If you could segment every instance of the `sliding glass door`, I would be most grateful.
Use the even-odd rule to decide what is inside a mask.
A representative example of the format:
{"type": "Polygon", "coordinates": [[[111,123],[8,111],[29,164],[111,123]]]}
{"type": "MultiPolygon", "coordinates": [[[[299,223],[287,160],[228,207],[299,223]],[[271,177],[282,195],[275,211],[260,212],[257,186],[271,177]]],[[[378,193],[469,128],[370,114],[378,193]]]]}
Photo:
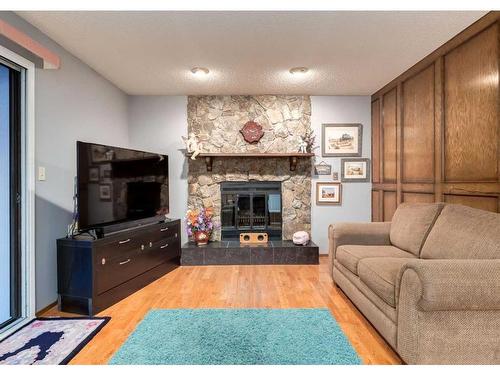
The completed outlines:
{"type": "Polygon", "coordinates": [[[21,70],[14,65],[0,59],[0,329],[19,318],[21,313],[21,223],[20,219],[21,199],[20,191],[21,185],[21,140],[20,136],[21,130],[21,70]]]}

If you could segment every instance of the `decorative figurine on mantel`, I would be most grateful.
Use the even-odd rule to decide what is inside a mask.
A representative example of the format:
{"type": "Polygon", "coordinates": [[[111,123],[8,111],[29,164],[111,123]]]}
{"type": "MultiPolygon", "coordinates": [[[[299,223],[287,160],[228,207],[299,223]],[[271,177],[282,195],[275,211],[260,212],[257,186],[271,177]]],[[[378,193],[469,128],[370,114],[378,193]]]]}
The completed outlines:
{"type": "Polygon", "coordinates": [[[307,131],[306,129],[305,135],[300,137],[301,138],[301,142],[299,144],[299,152],[302,153],[312,153],[316,147],[314,147],[315,139],[314,131],[312,129],[308,129],[307,131]]]}
{"type": "Polygon", "coordinates": [[[186,145],[187,153],[191,155],[191,159],[196,161],[196,157],[201,153],[202,149],[202,145],[199,141],[194,132],[191,132],[187,138],[183,136],[181,137],[186,145]]]}
{"type": "Polygon", "coordinates": [[[299,148],[298,152],[301,153],[307,153],[307,147],[308,145],[306,141],[301,137],[301,141],[299,143],[299,148]]]}

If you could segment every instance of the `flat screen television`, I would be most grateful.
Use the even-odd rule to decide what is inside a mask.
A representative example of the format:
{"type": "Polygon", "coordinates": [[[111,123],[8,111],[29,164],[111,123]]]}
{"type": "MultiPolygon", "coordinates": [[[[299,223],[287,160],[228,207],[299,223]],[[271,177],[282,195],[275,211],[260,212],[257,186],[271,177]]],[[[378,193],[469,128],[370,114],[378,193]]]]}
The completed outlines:
{"type": "Polygon", "coordinates": [[[163,216],[169,212],[168,156],[164,155],[104,145],[83,142],[77,141],[77,180],[78,220],[80,229],[91,229],[116,224],[163,216]]]}

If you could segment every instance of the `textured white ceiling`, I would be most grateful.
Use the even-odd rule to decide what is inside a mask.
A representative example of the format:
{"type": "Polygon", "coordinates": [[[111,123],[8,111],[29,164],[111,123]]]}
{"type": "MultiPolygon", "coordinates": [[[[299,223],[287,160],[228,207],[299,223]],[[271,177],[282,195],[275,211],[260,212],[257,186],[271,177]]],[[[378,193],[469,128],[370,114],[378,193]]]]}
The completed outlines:
{"type": "Polygon", "coordinates": [[[158,12],[48,12],[28,11],[17,13],[34,25],[84,62],[129,94],[143,95],[230,94],[303,94],[326,95],[370,95],[486,13],[487,12],[158,12]],[[196,78],[189,71],[194,65],[210,68],[211,74],[203,79],[196,78]],[[307,66],[311,70],[306,76],[298,78],[287,71],[294,66],[307,66]]]}

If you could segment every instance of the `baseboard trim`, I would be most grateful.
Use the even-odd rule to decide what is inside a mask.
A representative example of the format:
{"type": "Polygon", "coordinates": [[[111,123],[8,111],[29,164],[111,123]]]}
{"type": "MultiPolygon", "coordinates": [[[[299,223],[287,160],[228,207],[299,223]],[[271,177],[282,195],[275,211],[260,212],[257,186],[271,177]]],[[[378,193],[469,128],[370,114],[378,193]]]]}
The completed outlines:
{"type": "Polygon", "coordinates": [[[57,306],[57,301],[54,301],[54,302],[41,309],[35,313],[36,318],[41,316],[54,307],[57,306]]]}

